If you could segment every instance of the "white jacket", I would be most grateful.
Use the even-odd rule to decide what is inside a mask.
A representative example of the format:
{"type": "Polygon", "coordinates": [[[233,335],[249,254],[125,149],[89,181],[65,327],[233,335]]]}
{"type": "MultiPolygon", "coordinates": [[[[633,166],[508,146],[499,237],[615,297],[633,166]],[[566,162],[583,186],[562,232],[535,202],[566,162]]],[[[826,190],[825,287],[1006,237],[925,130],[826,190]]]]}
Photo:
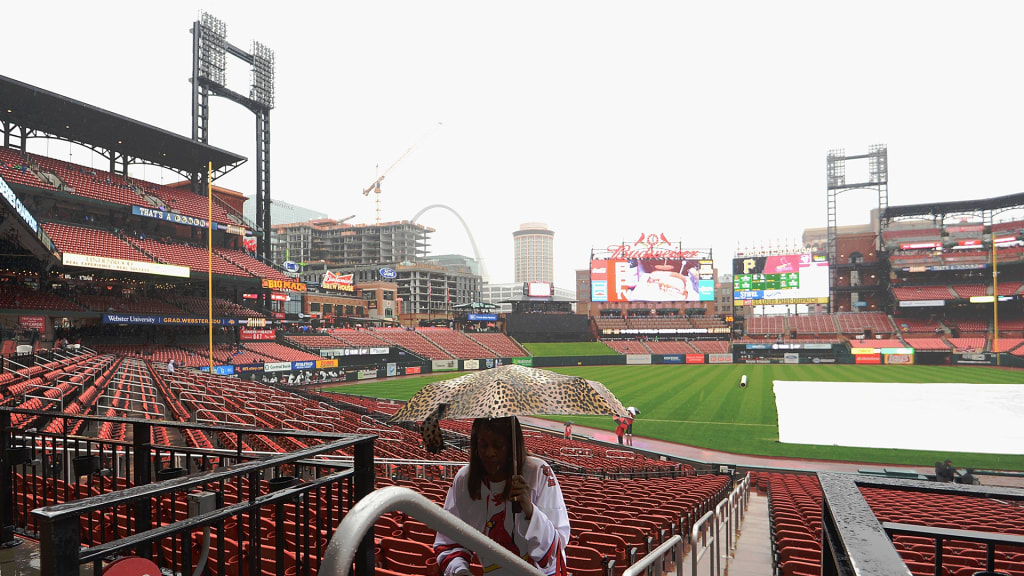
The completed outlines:
{"type": "MultiPolygon", "coordinates": [[[[480,500],[471,500],[468,488],[468,465],[459,470],[447,494],[444,508],[478,530],[538,567],[547,575],[566,575],[565,547],[570,537],[570,525],[561,489],[551,468],[539,458],[527,456],[523,475],[532,489],[533,515],[528,522],[522,513],[512,514],[512,503],[503,501],[502,494],[506,482],[491,483],[482,482],[480,500]]],[[[467,570],[472,553],[439,531],[435,540],[435,551],[443,576],[451,576],[461,570],[467,570]]],[[[487,576],[497,576],[503,570],[499,565],[483,567],[487,576]]]]}

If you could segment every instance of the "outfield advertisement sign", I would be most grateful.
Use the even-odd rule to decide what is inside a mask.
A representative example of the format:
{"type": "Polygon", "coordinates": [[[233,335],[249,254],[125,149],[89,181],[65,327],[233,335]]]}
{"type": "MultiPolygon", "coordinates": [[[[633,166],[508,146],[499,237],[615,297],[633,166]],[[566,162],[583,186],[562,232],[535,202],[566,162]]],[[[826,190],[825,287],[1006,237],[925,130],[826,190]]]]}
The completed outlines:
{"type": "Polygon", "coordinates": [[[626,365],[648,365],[652,363],[650,354],[626,354],[626,365]]]}
{"type": "Polygon", "coordinates": [[[404,373],[407,375],[420,374],[422,370],[420,366],[409,366],[404,368],[404,373]]]}
{"type": "Polygon", "coordinates": [[[705,364],[705,354],[685,354],[685,360],[686,364],[705,364]]]}
{"type": "Polygon", "coordinates": [[[708,364],[733,364],[733,354],[724,354],[720,353],[718,354],[708,354],[708,364]]]}
{"type": "Polygon", "coordinates": [[[784,353],[783,364],[799,364],[799,353],[784,353]]]}
{"type": "Polygon", "coordinates": [[[870,364],[874,365],[881,364],[881,354],[863,354],[861,355],[855,356],[855,364],[870,364]]]}
{"type": "Polygon", "coordinates": [[[664,355],[662,360],[663,364],[682,364],[684,358],[679,353],[674,355],[664,355]]]}
{"type": "Polygon", "coordinates": [[[914,363],[914,358],[913,354],[884,354],[884,361],[886,365],[909,365],[914,363]]]}
{"type": "Polygon", "coordinates": [[[458,361],[453,359],[447,359],[443,360],[432,360],[432,371],[436,372],[447,371],[454,371],[458,369],[458,361]]]}
{"type": "Polygon", "coordinates": [[[367,369],[363,370],[359,370],[357,373],[357,379],[359,380],[368,379],[372,379],[377,377],[377,371],[373,369],[367,369]]]}
{"type": "Polygon", "coordinates": [[[65,252],[62,257],[63,265],[99,269],[123,272],[186,278],[190,278],[190,269],[187,267],[149,262],[108,258],[99,256],[78,254],[65,252]]]}
{"type": "Polygon", "coordinates": [[[513,364],[522,366],[531,367],[533,366],[533,357],[521,357],[519,358],[513,358],[513,364]]]}
{"type": "Polygon", "coordinates": [[[386,377],[392,377],[397,376],[397,364],[392,362],[386,364],[386,377]]]}
{"type": "MultiPolygon", "coordinates": [[[[231,365],[214,365],[214,374],[223,375],[231,375],[235,374],[235,366],[231,365]]],[[[205,372],[209,372],[211,367],[207,366],[201,366],[199,371],[205,372]]]]}
{"type": "Polygon", "coordinates": [[[480,370],[480,365],[479,360],[473,359],[471,360],[464,360],[463,365],[463,370],[480,370]]]}

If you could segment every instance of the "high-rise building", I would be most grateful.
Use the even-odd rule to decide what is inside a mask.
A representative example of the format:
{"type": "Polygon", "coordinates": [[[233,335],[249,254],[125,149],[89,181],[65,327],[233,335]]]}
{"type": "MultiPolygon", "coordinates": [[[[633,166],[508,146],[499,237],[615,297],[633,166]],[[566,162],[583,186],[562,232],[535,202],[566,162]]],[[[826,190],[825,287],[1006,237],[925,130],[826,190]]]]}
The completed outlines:
{"type": "Polygon", "coordinates": [[[554,232],[547,228],[546,224],[540,223],[523,223],[518,231],[513,232],[514,246],[514,262],[515,270],[514,279],[516,283],[527,282],[554,282],[553,273],[553,242],[554,232]]]}
{"type": "Polygon", "coordinates": [[[271,243],[273,261],[280,264],[285,260],[286,254],[294,261],[308,263],[313,267],[329,270],[399,264],[405,262],[417,262],[425,258],[430,235],[434,229],[407,221],[352,225],[329,219],[321,219],[297,223],[274,225],[271,243]]]}

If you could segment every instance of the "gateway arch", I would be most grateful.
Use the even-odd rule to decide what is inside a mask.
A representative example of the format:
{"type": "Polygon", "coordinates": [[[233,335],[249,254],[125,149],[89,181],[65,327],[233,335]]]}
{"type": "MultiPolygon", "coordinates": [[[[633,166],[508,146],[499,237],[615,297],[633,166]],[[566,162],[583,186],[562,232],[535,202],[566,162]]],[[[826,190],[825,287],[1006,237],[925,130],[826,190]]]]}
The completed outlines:
{"type": "Polygon", "coordinates": [[[465,231],[470,242],[473,253],[473,258],[479,263],[480,275],[484,283],[488,282],[488,276],[484,259],[482,258],[470,229],[465,221],[457,211],[448,205],[440,204],[433,204],[425,207],[419,211],[412,217],[411,222],[415,224],[419,218],[425,213],[436,208],[441,208],[447,210],[458,219],[465,231]]]}

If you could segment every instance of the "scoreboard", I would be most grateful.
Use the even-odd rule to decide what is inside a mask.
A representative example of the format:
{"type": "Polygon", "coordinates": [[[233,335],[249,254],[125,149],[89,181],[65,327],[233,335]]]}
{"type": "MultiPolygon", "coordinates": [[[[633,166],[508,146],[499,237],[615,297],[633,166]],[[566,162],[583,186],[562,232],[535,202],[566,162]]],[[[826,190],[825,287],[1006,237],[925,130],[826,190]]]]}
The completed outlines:
{"type": "Polygon", "coordinates": [[[811,304],[827,304],[829,297],[829,265],[824,257],[807,254],[788,254],[741,258],[733,259],[733,270],[734,305],[811,304]]]}
{"type": "Polygon", "coordinates": [[[750,291],[751,290],[765,290],[798,289],[800,286],[800,275],[797,271],[792,273],[762,274],[741,274],[734,277],[734,290],[750,291]]]}

